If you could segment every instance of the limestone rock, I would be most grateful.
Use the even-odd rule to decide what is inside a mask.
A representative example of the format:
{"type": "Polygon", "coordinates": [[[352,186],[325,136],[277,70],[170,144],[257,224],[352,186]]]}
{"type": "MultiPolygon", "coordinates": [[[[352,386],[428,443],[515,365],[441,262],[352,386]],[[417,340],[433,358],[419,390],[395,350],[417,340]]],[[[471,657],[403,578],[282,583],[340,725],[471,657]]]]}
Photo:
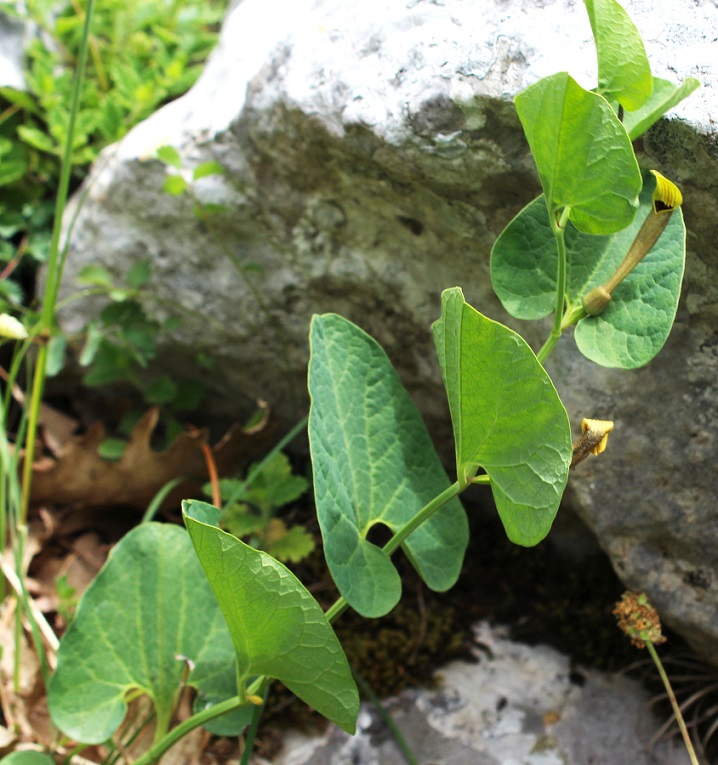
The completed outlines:
{"type": "MultiPolygon", "coordinates": [[[[357,322],[383,344],[418,403],[443,454],[451,456],[450,426],[429,326],[438,314],[441,289],[461,284],[470,303],[491,317],[507,320],[491,291],[488,270],[490,246],[505,224],[540,188],[511,100],[513,95],[542,76],[566,69],[587,87],[595,83],[595,56],[585,9],[574,0],[521,0],[475,3],[458,0],[388,4],[374,0],[244,0],[227,15],[219,48],[191,93],[158,112],[103,155],[76,204],[80,205],[67,264],[65,294],[74,290],[76,271],[89,262],[99,262],[119,275],[141,260],[150,259],[155,273],[145,305],[154,316],[181,315],[184,324],[163,342],[161,364],[178,376],[204,379],[211,413],[236,419],[257,396],[269,400],[288,427],[306,412],[307,330],[312,312],[336,311],[357,322]],[[196,183],[199,201],[226,205],[230,211],[201,223],[193,213],[193,200],[160,191],[167,170],[152,157],[163,143],[178,147],[188,171],[207,159],[222,163],[227,174],[196,183]],[[195,363],[198,352],[215,356],[216,366],[209,375],[195,363]]],[[[689,253],[685,285],[676,327],[663,353],[643,371],[627,372],[596,368],[578,356],[570,338],[563,339],[549,366],[577,428],[581,416],[610,417],[617,422],[608,453],[577,468],[570,490],[571,503],[594,530],[627,584],[646,590],[667,621],[710,659],[718,656],[718,538],[717,502],[718,230],[718,79],[712,30],[718,28],[716,3],[675,0],[668,15],[644,0],[624,3],[644,36],[655,75],[678,81],[693,74],[705,85],[643,139],[640,161],[674,179],[684,191],[689,253]]],[[[77,331],[96,309],[75,301],[61,315],[65,328],[77,331]]],[[[547,327],[517,327],[536,344],[547,327]]]]}
{"type": "Polygon", "coordinates": [[[0,11],[0,87],[9,87],[21,90],[25,90],[25,81],[23,71],[23,62],[25,27],[19,22],[10,18],[0,11]]]}
{"type": "MultiPolygon", "coordinates": [[[[530,647],[507,640],[500,632],[480,624],[476,633],[482,647],[477,665],[455,662],[438,672],[438,688],[406,691],[385,704],[420,765],[505,765],[512,762],[527,765],[591,765],[598,762],[614,765],[680,765],[690,761],[680,742],[650,743],[660,726],[648,707],[647,694],[634,679],[584,670],[571,672],[568,658],[545,646],[530,647]]],[[[360,714],[357,734],[352,738],[334,726],[317,738],[294,732],[287,734],[283,750],[271,765],[342,765],[402,765],[405,761],[390,732],[370,705],[364,705],[360,714]]]]}

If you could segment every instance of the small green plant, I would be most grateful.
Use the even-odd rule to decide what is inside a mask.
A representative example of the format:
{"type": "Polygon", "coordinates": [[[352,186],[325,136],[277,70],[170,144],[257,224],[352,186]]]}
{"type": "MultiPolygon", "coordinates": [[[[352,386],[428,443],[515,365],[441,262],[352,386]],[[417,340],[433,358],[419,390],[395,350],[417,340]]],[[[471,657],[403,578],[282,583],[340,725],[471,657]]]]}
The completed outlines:
{"type": "Polygon", "coordinates": [[[99,745],[117,732],[131,699],[143,693],[153,700],[156,719],[155,743],[134,765],[154,764],[184,734],[201,725],[217,733],[237,733],[250,725],[243,763],[247,762],[268,685],[273,678],[344,730],[354,732],[359,706],[357,687],[331,625],[349,606],[369,619],[388,613],[400,600],[402,584],[392,557],[400,548],[431,590],[446,591],[457,581],[468,541],[468,522],[458,496],[473,483],[489,486],[508,537],[519,545],[535,545],[549,533],[573,463],[603,449],[611,424],[586,420],[582,437],[574,449],[568,415],[543,365],[563,333],[574,325],[578,350],[599,364],[631,368],[647,363],[662,347],[675,315],[686,251],[679,191],[659,174],[641,174],[630,142],[697,84],[691,81],[677,88],[652,77],[638,32],[615,0],[585,0],[598,49],[599,88],[586,92],[566,72],[543,79],[516,97],[516,105],[541,177],[544,194],[521,211],[494,245],[491,268],[495,290],[512,316],[532,320],[554,313],[551,334],[536,354],[518,334],[468,306],[459,287],[445,291],[433,334],[453,424],[456,480],[452,481],[442,467],[420,415],[382,348],[357,326],[334,313],[313,317],[310,333],[309,389],[311,404],[308,427],[316,504],[327,563],[341,596],[325,613],[301,582],[282,563],[220,528],[220,509],[196,500],[182,503],[186,531],[149,522],[132,531],[117,546],[84,597],[61,644],[49,689],[49,707],[55,725],[77,742],[99,745]],[[179,690],[187,685],[197,689],[194,715],[173,725],[179,690]],[[381,525],[392,535],[383,547],[373,543],[371,531],[381,525]]]}
{"type": "Polygon", "coordinates": [[[62,575],[55,580],[56,590],[59,602],[57,608],[57,613],[63,621],[65,625],[69,625],[73,620],[76,607],[79,599],[76,590],[69,583],[66,575],[62,575]]]}
{"type": "MultiPolygon", "coordinates": [[[[249,475],[257,475],[252,482],[239,479],[220,479],[219,484],[223,508],[220,518],[220,526],[236,537],[243,539],[255,548],[264,550],[281,562],[299,562],[313,551],[315,542],[304,526],[297,524],[288,526],[285,520],[275,517],[275,511],[304,495],[309,487],[309,482],[302,476],[294,474],[287,455],[277,452],[257,470],[258,465],[250,466],[249,475]]],[[[207,486],[204,490],[208,497],[212,498],[212,486],[207,486]]]]}
{"type": "MultiPolygon", "coordinates": [[[[77,359],[79,366],[84,369],[83,382],[86,386],[95,387],[116,383],[127,386],[137,393],[143,404],[162,408],[166,443],[184,429],[177,419],[177,414],[195,410],[203,399],[205,391],[203,384],[186,380],[176,380],[166,374],[150,377],[147,373],[157,354],[157,343],[161,333],[176,329],[181,323],[181,319],[174,315],[161,323],[150,318],[140,302],[140,296],[149,292],[148,283],[151,276],[151,264],[141,260],[122,277],[114,277],[104,266],[89,264],[78,273],[78,282],[86,287],[71,299],[97,295],[107,297],[109,301],[84,328],[84,343],[77,359]]],[[[144,411],[138,407],[131,410],[120,425],[120,433],[127,437],[144,411]]],[[[61,335],[55,339],[61,344],[57,368],[62,366],[67,338],[61,335]]]]}
{"type": "MultiPolygon", "coordinates": [[[[51,376],[63,369],[69,339],[53,327],[57,296],[65,255],[53,226],[65,200],[55,196],[59,187],[75,188],[104,147],[125,135],[132,126],[149,115],[161,104],[183,93],[193,84],[217,39],[218,25],[226,6],[224,0],[177,2],[169,0],[99,0],[90,36],[82,37],[88,10],[77,3],[34,0],[19,5],[13,0],[0,0],[0,13],[31,23],[38,34],[26,51],[26,91],[0,87],[0,312],[20,314],[31,335],[43,328],[48,357],[41,374],[51,376]],[[44,263],[48,280],[42,311],[21,286],[44,263]],[[88,53],[90,61],[84,87],[77,95],[74,113],[68,107],[79,60],[88,53]]],[[[149,318],[136,299],[150,275],[149,263],[136,264],[121,280],[98,266],[89,266],[79,277],[86,287],[79,296],[106,294],[112,302],[88,325],[80,365],[88,370],[83,382],[93,387],[121,381],[138,391],[145,404],[162,406],[168,442],[182,429],[174,415],[196,408],[204,394],[202,385],[140,374],[155,357],[158,333],[176,326],[179,319],[171,318],[161,324],[149,318]]],[[[120,433],[126,436],[141,413],[138,408],[124,422],[120,433]]]]}
{"type": "MultiPolygon", "coordinates": [[[[69,138],[68,106],[74,72],[81,52],[82,34],[86,11],[79,3],[30,0],[20,5],[13,0],[0,0],[0,13],[32,23],[39,33],[27,50],[26,79],[27,91],[0,87],[0,262],[6,270],[0,282],[0,310],[22,307],[25,297],[17,282],[4,278],[9,274],[48,260],[53,216],[62,155],[69,138]]],[[[124,136],[130,128],[155,111],[157,107],[191,88],[217,38],[217,29],[226,5],[224,0],[176,2],[169,0],[100,0],[89,45],[90,65],[71,134],[72,186],[76,185],[103,148],[124,136]]]]}

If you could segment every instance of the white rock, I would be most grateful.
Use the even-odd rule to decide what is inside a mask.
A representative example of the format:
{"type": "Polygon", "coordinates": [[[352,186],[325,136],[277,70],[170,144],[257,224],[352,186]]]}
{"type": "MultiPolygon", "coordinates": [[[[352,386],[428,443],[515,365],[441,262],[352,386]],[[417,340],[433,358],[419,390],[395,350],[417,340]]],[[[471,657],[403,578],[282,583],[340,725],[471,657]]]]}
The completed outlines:
{"type": "MultiPolygon", "coordinates": [[[[454,662],[440,671],[438,688],[405,692],[385,703],[420,765],[669,765],[686,765],[690,761],[680,742],[650,743],[660,724],[649,710],[647,694],[634,679],[584,669],[572,674],[568,658],[545,646],[529,647],[507,639],[502,630],[481,623],[477,629],[477,641],[485,649],[477,652],[479,663],[454,662]],[[571,680],[581,676],[581,684],[571,680]]],[[[272,761],[272,765],[401,765],[405,762],[395,741],[369,704],[362,709],[355,738],[334,727],[316,738],[294,731],[287,735],[283,752],[272,761]]]]}

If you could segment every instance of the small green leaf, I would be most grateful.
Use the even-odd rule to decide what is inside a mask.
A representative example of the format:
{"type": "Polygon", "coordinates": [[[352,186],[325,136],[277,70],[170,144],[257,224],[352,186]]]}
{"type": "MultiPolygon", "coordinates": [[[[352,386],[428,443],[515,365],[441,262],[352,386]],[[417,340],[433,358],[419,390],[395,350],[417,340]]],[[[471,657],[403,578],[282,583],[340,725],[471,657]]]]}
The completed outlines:
{"type": "MultiPolygon", "coordinates": [[[[266,463],[244,492],[241,498],[268,512],[281,507],[295,500],[307,491],[310,483],[302,476],[292,474],[291,463],[285,454],[278,451],[270,461],[266,463]]],[[[255,467],[251,466],[250,472],[255,467]]]]}
{"type": "Polygon", "coordinates": [[[28,171],[28,153],[24,146],[20,143],[7,140],[3,142],[3,149],[0,155],[0,186],[4,185],[8,185],[22,178],[28,171]]]}
{"type": "MultiPolygon", "coordinates": [[[[0,298],[4,299],[11,307],[19,307],[23,304],[24,296],[24,292],[20,286],[15,282],[8,279],[0,280],[0,298]]],[[[14,256],[14,247],[11,252],[14,256]]]]}
{"type": "Polygon", "coordinates": [[[661,116],[674,107],[701,86],[699,81],[689,76],[679,87],[669,81],[655,77],[653,91],[650,97],[637,111],[629,112],[624,115],[624,125],[629,134],[630,139],[634,141],[654,124],[661,116]]]}
{"type": "Polygon", "coordinates": [[[47,754],[36,751],[16,751],[4,757],[0,761],[0,765],[55,765],[55,760],[47,754]]]}
{"type": "Polygon", "coordinates": [[[108,296],[112,301],[120,303],[129,300],[134,297],[133,291],[129,290],[116,288],[108,291],[108,296]]]}
{"type": "MultiPolygon", "coordinates": [[[[230,503],[246,498],[245,489],[246,480],[231,478],[220,478],[219,483],[220,493],[223,503],[230,503]]],[[[203,487],[203,493],[208,497],[212,497],[212,483],[206,483],[203,487]]]]}
{"type": "Polygon", "coordinates": [[[515,104],[539,172],[550,216],[553,220],[563,208],[570,207],[570,218],[579,230],[594,234],[609,234],[624,228],[633,220],[641,187],[641,175],[628,135],[611,107],[602,96],[585,90],[565,72],[542,79],[515,97],[515,104]]]}
{"type": "Polygon", "coordinates": [[[56,142],[44,132],[39,129],[29,125],[20,125],[17,129],[18,135],[25,143],[40,151],[56,155],[59,154],[59,148],[56,142]]]}
{"type": "Polygon", "coordinates": [[[67,345],[67,337],[64,335],[56,335],[49,340],[48,347],[48,352],[46,370],[47,377],[54,377],[63,369],[65,361],[65,356],[67,345]]]}
{"type": "Polygon", "coordinates": [[[128,445],[127,441],[123,439],[113,438],[107,438],[99,444],[97,448],[98,455],[103,459],[109,461],[119,461],[122,457],[128,445]]]}
{"type": "Polygon", "coordinates": [[[96,355],[104,336],[103,331],[98,322],[93,320],[89,322],[86,328],[86,337],[84,346],[79,358],[79,364],[84,367],[90,365],[94,359],[96,355]]]}
{"type": "Polygon", "coordinates": [[[283,565],[267,554],[253,549],[216,527],[220,511],[202,501],[183,502],[183,517],[199,558],[229,627],[237,658],[237,676],[240,687],[256,674],[278,679],[300,698],[323,715],[350,733],[354,733],[359,709],[358,692],[341,645],[318,603],[295,576],[283,565]]]}
{"type": "Polygon", "coordinates": [[[109,271],[104,267],[96,264],[90,264],[80,269],[77,276],[77,281],[81,284],[111,288],[113,283],[113,278],[109,271]]]}
{"type": "MultiPolygon", "coordinates": [[[[396,533],[426,505],[450,485],[420,415],[382,348],[366,333],[340,316],[328,314],[312,317],[309,386],[311,401],[309,432],[314,478],[315,498],[329,569],[340,591],[354,609],[368,618],[382,616],[395,606],[401,595],[401,580],[388,554],[366,538],[374,525],[383,524],[396,533]]],[[[440,592],[452,587],[459,575],[468,539],[467,518],[458,500],[452,500],[409,536],[401,547],[429,587],[440,592]]]]}
{"type": "Polygon", "coordinates": [[[243,538],[252,534],[256,534],[266,527],[267,521],[260,516],[250,513],[248,505],[239,503],[234,503],[224,507],[220,517],[220,526],[234,536],[238,538],[243,538]]]}
{"type": "Polygon", "coordinates": [[[183,164],[181,156],[178,150],[174,147],[169,145],[161,146],[157,151],[157,156],[159,160],[168,165],[177,169],[181,169],[183,164]]]}
{"type": "Polygon", "coordinates": [[[163,185],[163,191],[173,196],[178,196],[184,193],[188,186],[187,181],[182,176],[175,174],[166,175],[163,185]]]}
{"type": "Polygon", "coordinates": [[[202,689],[201,679],[222,664],[224,673],[234,675],[234,651],[227,626],[185,531],[179,527],[166,524],[146,523],[129,532],[114,548],[106,564],[82,597],[74,620],[61,642],[57,657],[57,668],[49,684],[48,699],[53,723],[71,738],[87,743],[103,743],[115,732],[125,716],[128,693],[137,690],[151,697],[156,711],[158,729],[167,730],[187,660],[195,662],[186,682],[202,689]]]}
{"type": "Polygon", "coordinates": [[[634,111],[643,105],[651,94],[653,87],[653,81],[649,63],[641,36],[624,9],[614,0],[584,0],[587,10],[596,44],[598,61],[598,92],[610,101],[615,99],[628,111],[634,111]]]}
{"type": "Polygon", "coordinates": [[[441,318],[432,326],[450,406],[456,446],[457,472],[464,480],[470,480],[481,467],[489,476],[495,503],[509,539],[518,544],[529,546],[537,544],[549,531],[566,484],[572,453],[571,433],[567,414],[550,379],[532,351],[519,335],[482,315],[466,303],[458,287],[443,292],[441,318]]]}
{"type": "Polygon", "coordinates": [[[145,391],[145,398],[148,403],[160,405],[169,403],[173,401],[177,393],[177,385],[169,376],[163,376],[152,383],[145,391]]]}
{"type": "Polygon", "coordinates": [[[271,552],[273,556],[282,561],[286,561],[297,563],[301,561],[311,554],[316,545],[314,539],[304,526],[296,525],[288,529],[285,535],[271,543],[271,552]]]}
{"type": "Polygon", "coordinates": [[[201,164],[196,167],[193,172],[193,180],[195,181],[214,175],[219,175],[224,173],[224,168],[220,163],[213,161],[209,161],[201,164]]]}
{"type": "MultiPolygon", "coordinates": [[[[38,107],[33,97],[28,93],[24,91],[18,90],[8,86],[0,87],[0,96],[13,104],[15,104],[31,114],[38,112],[38,107]]],[[[12,6],[6,6],[2,9],[5,14],[12,10],[12,6]]]]}
{"type": "Polygon", "coordinates": [[[200,205],[195,205],[194,210],[194,214],[201,219],[209,215],[210,216],[230,213],[233,209],[228,205],[217,203],[212,203],[208,202],[200,205]]]}
{"type": "Polygon", "coordinates": [[[129,269],[125,278],[125,282],[128,287],[132,289],[138,289],[146,284],[150,277],[152,272],[152,264],[148,261],[144,260],[136,263],[129,269]]]}
{"type": "Polygon", "coordinates": [[[26,253],[39,263],[44,263],[48,261],[51,242],[51,232],[47,230],[41,230],[30,233],[27,238],[27,246],[26,253]]]}

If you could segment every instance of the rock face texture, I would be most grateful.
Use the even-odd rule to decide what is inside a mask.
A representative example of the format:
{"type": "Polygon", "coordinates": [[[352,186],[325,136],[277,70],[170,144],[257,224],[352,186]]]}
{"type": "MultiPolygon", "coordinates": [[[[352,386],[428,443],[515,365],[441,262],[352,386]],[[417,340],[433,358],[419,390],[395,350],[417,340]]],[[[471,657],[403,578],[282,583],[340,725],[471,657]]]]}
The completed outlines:
{"type": "Polygon", "coordinates": [[[26,31],[22,24],[0,12],[0,87],[9,87],[24,90],[25,84],[22,66],[25,33],[26,31]]]}
{"type": "MultiPolygon", "coordinates": [[[[289,426],[306,412],[307,330],[312,312],[338,311],[374,335],[395,362],[445,456],[452,454],[448,414],[428,325],[438,316],[441,289],[461,284],[469,303],[494,319],[507,320],[490,288],[489,247],[511,217],[539,192],[538,178],[510,98],[542,76],[566,69],[587,88],[595,85],[595,55],[585,8],[572,0],[470,2],[463,0],[391,4],[345,0],[245,0],[228,13],[219,47],[193,91],[147,120],[101,158],[81,197],[66,270],[65,293],[74,291],[76,271],[89,262],[100,262],[119,276],[138,261],[150,260],[154,275],[144,304],[153,316],[179,315],[183,325],[164,339],[160,361],[178,376],[204,379],[212,413],[230,418],[243,415],[255,397],[267,398],[289,426]],[[152,157],[164,143],[178,148],[188,173],[202,161],[219,161],[226,173],[193,183],[193,195],[172,197],[160,191],[168,170],[152,157]],[[228,208],[201,222],[192,211],[197,201],[228,208]],[[199,351],[217,359],[210,375],[194,363],[199,351]]],[[[718,15],[716,3],[676,1],[668,15],[642,0],[624,2],[645,40],[655,75],[677,82],[692,74],[704,87],[642,138],[639,161],[676,181],[683,190],[689,249],[686,278],[676,326],[665,349],[647,368],[632,372],[595,368],[577,354],[570,337],[562,340],[548,367],[577,427],[582,416],[613,418],[617,425],[607,453],[578,467],[569,487],[571,504],[593,529],[628,586],[647,590],[665,620],[711,660],[718,658],[718,388],[718,154],[715,37],[718,15]]],[[[76,301],[62,314],[65,328],[78,330],[96,308],[76,301]]],[[[547,329],[509,322],[537,346],[547,329]]]]}
{"type": "MultiPolygon", "coordinates": [[[[439,672],[438,688],[406,691],[386,704],[392,716],[420,765],[506,765],[513,762],[528,765],[589,765],[600,763],[615,765],[680,765],[689,761],[679,742],[650,743],[660,724],[649,712],[647,695],[633,679],[590,671],[571,672],[568,658],[544,646],[529,647],[509,641],[498,632],[480,624],[476,636],[488,651],[479,653],[479,664],[453,663],[439,672]]],[[[392,736],[369,704],[360,713],[357,733],[353,738],[332,725],[322,736],[311,737],[298,733],[289,733],[282,753],[272,760],[272,765],[401,765],[406,761],[392,736]]]]}

